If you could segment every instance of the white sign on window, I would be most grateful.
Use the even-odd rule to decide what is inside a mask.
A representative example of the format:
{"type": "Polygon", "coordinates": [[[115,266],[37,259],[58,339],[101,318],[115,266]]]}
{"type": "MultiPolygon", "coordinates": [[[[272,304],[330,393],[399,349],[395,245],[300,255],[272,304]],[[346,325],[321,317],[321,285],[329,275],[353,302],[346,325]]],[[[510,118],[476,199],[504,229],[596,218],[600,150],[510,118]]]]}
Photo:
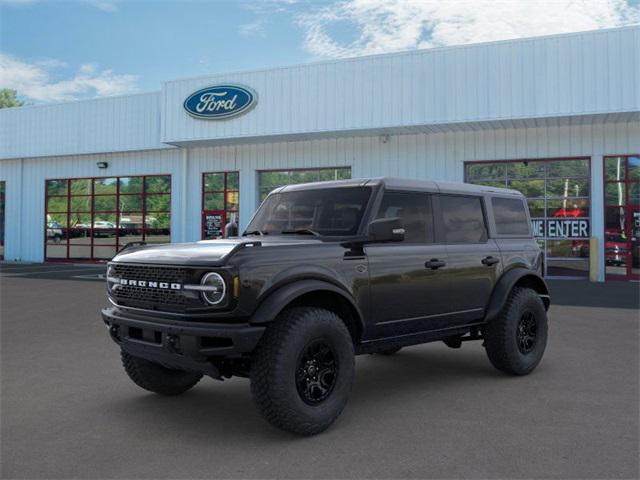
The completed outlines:
{"type": "Polygon", "coordinates": [[[560,238],[589,238],[589,219],[548,219],[546,220],[532,220],[532,226],[533,232],[535,237],[560,238]]]}

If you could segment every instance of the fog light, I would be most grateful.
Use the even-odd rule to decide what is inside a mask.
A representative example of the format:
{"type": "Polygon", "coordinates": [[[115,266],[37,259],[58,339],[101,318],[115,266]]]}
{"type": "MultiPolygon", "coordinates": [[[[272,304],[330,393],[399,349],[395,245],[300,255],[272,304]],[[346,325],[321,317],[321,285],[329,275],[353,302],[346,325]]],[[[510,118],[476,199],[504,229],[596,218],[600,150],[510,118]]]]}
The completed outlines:
{"type": "Polygon", "coordinates": [[[202,297],[209,305],[216,305],[222,302],[226,293],[226,286],[223,278],[218,273],[210,272],[203,276],[201,283],[204,288],[201,292],[202,297]]]}

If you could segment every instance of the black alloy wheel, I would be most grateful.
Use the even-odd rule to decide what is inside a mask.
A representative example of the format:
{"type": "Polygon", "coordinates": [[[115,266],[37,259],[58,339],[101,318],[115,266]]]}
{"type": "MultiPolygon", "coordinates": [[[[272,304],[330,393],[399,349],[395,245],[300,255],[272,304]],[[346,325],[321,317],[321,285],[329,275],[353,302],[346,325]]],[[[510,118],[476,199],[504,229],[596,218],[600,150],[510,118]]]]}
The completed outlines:
{"type": "Polygon", "coordinates": [[[546,346],[549,332],[546,308],[538,293],[530,288],[515,287],[507,299],[503,308],[498,316],[492,319],[483,327],[484,343],[488,357],[493,366],[503,372],[513,375],[526,375],[535,369],[542,359],[546,346]]]}
{"type": "Polygon", "coordinates": [[[339,368],[337,357],[331,346],[323,340],[319,339],[313,341],[307,345],[300,356],[296,372],[296,386],[301,399],[308,405],[316,405],[324,401],[332,392],[337,380],[339,368]]]}
{"type": "Polygon", "coordinates": [[[519,351],[523,354],[529,354],[535,347],[537,339],[537,322],[534,313],[530,311],[526,311],[522,315],[518,324],[516,332],[518,347],[519,351]]]}

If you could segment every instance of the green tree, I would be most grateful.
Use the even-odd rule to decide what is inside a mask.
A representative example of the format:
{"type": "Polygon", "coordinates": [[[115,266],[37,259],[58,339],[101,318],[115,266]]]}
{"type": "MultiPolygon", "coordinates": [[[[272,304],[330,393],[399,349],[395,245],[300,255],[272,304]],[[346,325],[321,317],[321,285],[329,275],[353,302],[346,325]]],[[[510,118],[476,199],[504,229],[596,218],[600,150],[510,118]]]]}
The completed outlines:
{"type": "Polygon", "coordinates": [[[25,103],[17,99],[17,94],[16,90],[8,89],[0,89],[0,108],[4,108],[19,107],[25,103]]]}

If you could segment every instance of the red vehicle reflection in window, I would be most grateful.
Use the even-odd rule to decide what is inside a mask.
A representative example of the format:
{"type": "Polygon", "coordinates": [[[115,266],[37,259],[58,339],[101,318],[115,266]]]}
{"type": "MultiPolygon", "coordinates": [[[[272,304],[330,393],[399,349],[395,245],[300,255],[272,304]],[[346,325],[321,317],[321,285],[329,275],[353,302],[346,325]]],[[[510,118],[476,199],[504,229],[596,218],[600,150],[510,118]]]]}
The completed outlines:
{"type": "Polygon", "coordinates": [[[584,210],[580,208],[576,207],[577,208],[560,208],[553,213],[553,217],[560,218],[566,218],[568,217],[573,218],[584,217],[588,216],[584,210]]]}
{"type": "Polygon", "coordinates": [[[609,265],[626,265],[628,250],[628,240],[624,231],[617,231],[607,230],[605,233],[605,262],[609,265]]]}

